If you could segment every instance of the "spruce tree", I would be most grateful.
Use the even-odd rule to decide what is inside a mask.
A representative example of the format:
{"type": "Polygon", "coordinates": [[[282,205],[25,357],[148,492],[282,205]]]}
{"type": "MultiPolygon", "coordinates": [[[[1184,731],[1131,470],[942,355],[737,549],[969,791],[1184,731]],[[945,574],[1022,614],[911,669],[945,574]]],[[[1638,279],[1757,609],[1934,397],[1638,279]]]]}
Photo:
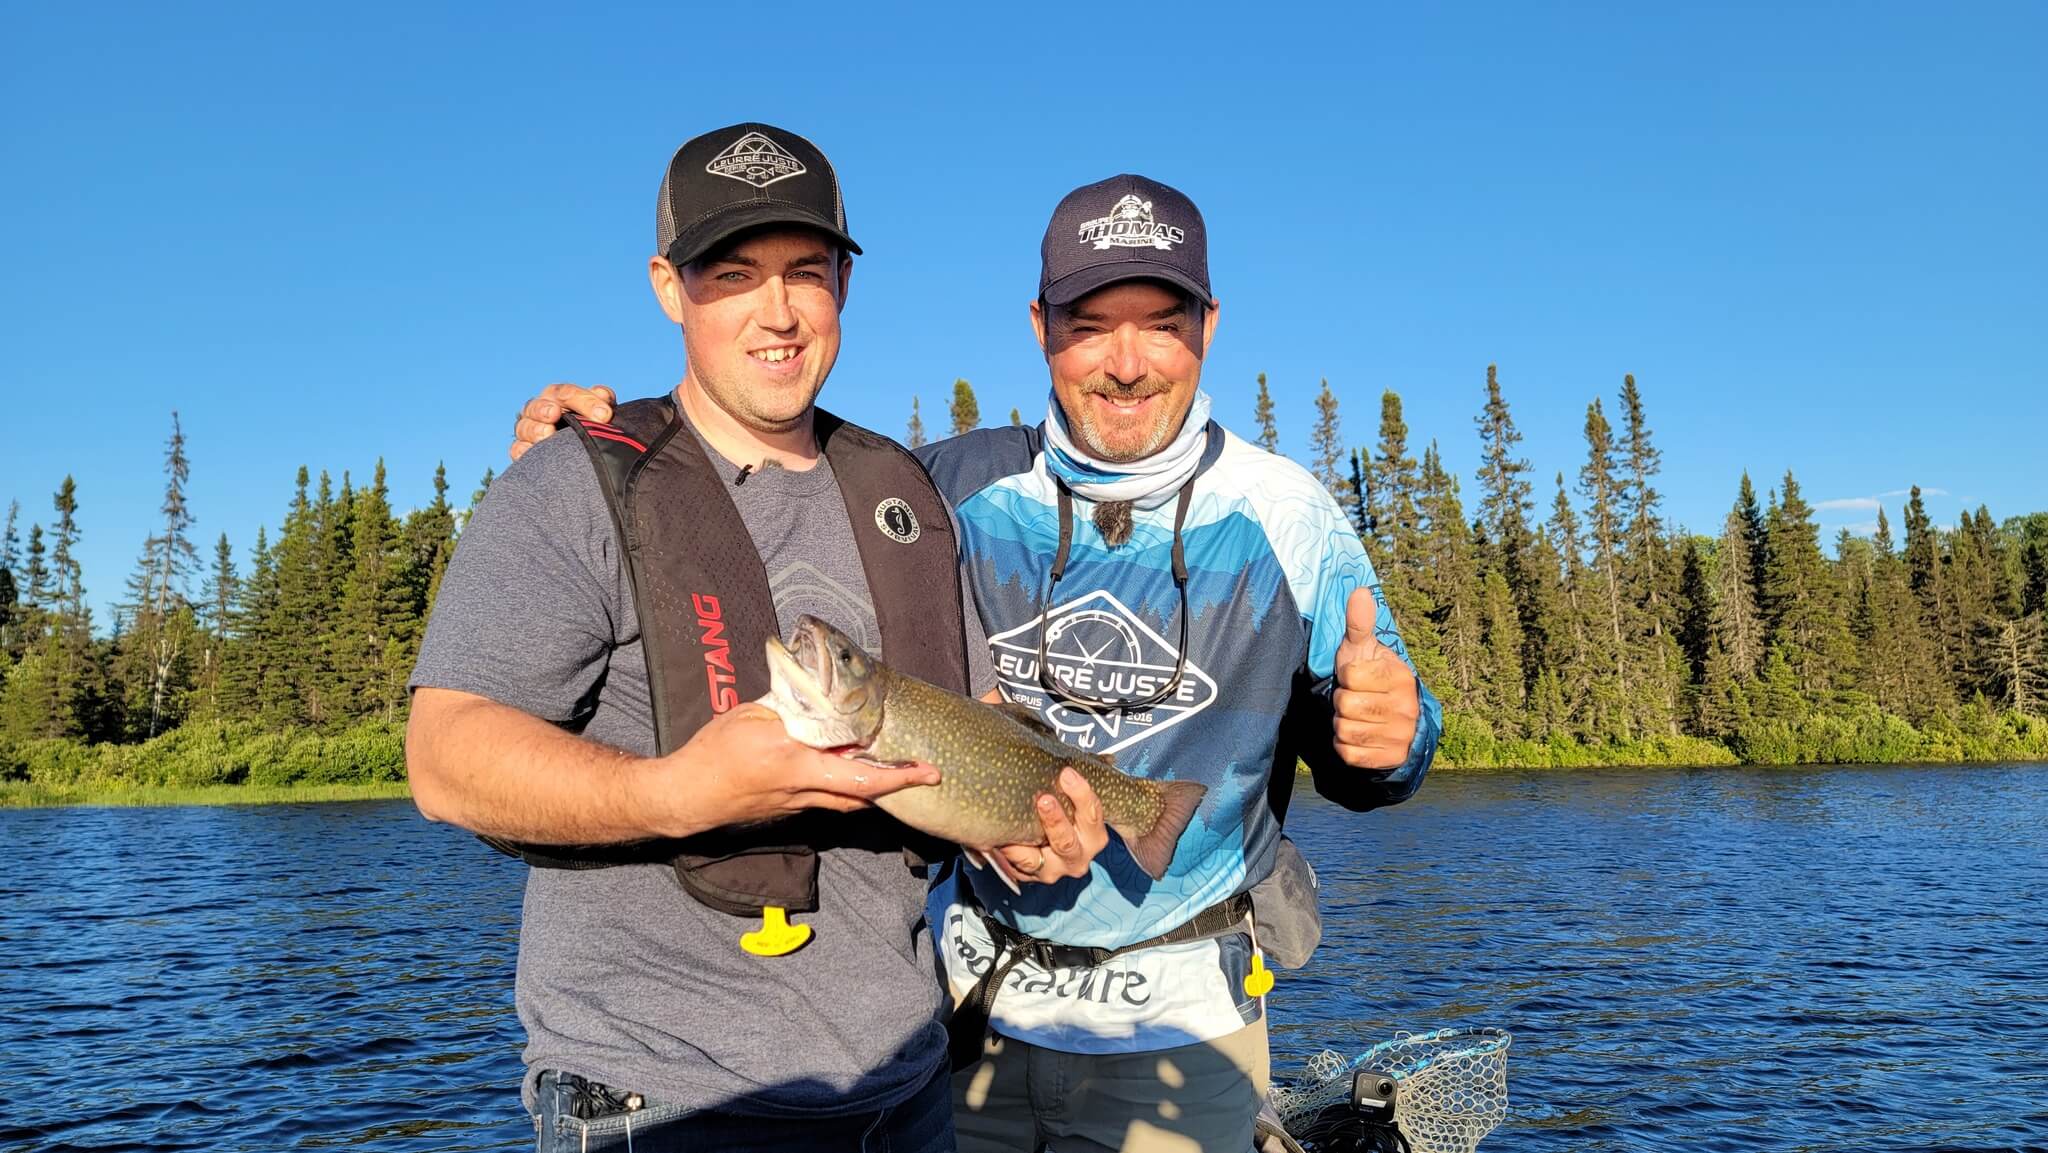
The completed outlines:
{"type": "Polygon", "coordinates": [[[1570,635],[1575,622],[1567,606],[1568,594],[1562,583],[1563,560],[1542,533],[1532,529],[1518,557],[1524,589],[1523,596],[1517,605],[1518,622],[1522,633],[1521,665],[1527,678],[1524,690],[1533,694],[1535,678],[1546,668],[1551,667],[1570,646],[1570,635]]]}
{"type": "Polygon", "coordinates": [[[1407,453],[1408,428],[1403,418],[1401,397],[1389,389],[1382,396],[1378,451],[1372,459],[1370,475],[1378,496],[1378,530],[1384,559],[1388,561],[1396,579],[1406,579],[1411,572],[1419,535],[1420,511],[1417,503],[1418,489],[1417,461],[1407,453]]]}
{"type": "Polygon", "coordinates": [[[961,435],[979,426],[980,418],[978,403],[970,383],[964,379],[956,379],[949,411],[951,422],[951,434],[955,436],[961,435]]]}
{"type": "Polygon", "coordinates": [[[1644,610],[1652,635],[1663,635],[1665,594],[1660,586],[1661,552],[1664,546],[1663,528],[1658,511],[1662,499],[1652,482],[1661,470],[1661,451],[1652,446],[1639,390],[1632,374],[1625,375],[1621,396],[1624,429],[1621,448],[1625,461],[1617,497],[1626,522],[1626,568],[1634,602],[1644,610]]]}
{"type": "Polygon", "coordinates": [[[928,441],[924,426],[919,411],[919,399],[913,395],[912,412],[908,422],[906,442],[908,446],[913,449],[924,446],[928,441]]]}
{"type": "Polygon", "coordinates": [[[1722,645],[1717,634],[1712,641],[1700,688],[1695,699],[1695,730],[1699,736],[1714,740],[1726,741],[1735,736],[1750,719],[1747,695],[1730,654],[1722,645]]]}
{"type": "Polygon", "coordinates": [[[2032,616],[2048,612],[2048,545],[2038,540],[2026,542],[2022,554],[2022,563],[2024,578],[2022,586],[2022,616],[2032,616]]]}
{"type": "Polygon", "coordinates": [[[1930,621],[1938,619],[1940,612],[1940,555],[1935,530],[1926,512],[1919,487],[1915,485],[1911,488],[1904,514],[1905,545],[1904,560],[1909,580],[1909,586],[1921,604],[1923,617],[1930,621]]]}
{"type": "Polygon", "coordinates": [[[321,521],[331,519],[332,490],[324,472],[317,500],[309,497],[308,469],[300,467],[293,499],[272,552],[276,589],[274,617],[265,630],[269,650],[265,664],[263,710],[273,725],[318,723],[321,719],[320,698],[327,686],[324,651],[331,598],[320,563],[322,556],[321,521]]]}
{"type": "Polygon", "coordinates": [[[1482,494],[1479,516],[1496,548],[1508,554],[1518,549],[1527,535],[1527,517],[1531,507],[1531,483],[1525,478],[1531,467],[1529,460],[1517,456],[1515,450],[1521,440],[1497,377],[1497,366],[1489,364],[1486,377],[1487,399],[1481,415],[1476,419],[1482,446],[1482,460],[1479,473],[1482,494]]]}
{"type": "Polygon", "coordinates": [[[57,515],[51,559],[51,573],[54,593],[65,631],[81,636],[89,635],[90,622],[82,580],[82,569],[74,554],[80,535],[76,519],[78,504],[74,478],[67,474],[52,501],[57,515]]]}
{"type": "Polygon", "coordinates": [[[1781,498],[1769,527],[1769,560],[1764,591],[1765,616],[1769,624],[1768,643],[1775,659],[1782,657],[1792,671],[1800,692],[1811,702],[1819,703],[1831,689],[1842,621],[1833,612],[1835,599],[1829,572],[1819,547],[1817,527],[1794,476],[1788,469],[1781,498]]]}
{"type": "Polygon", "coordinates": [[[455,513],[447,499],[448,486],[444,467],[437,467],[433,482],[434,499],[427,506],[409,513],[404,520],[391,623],[392,641],[385,658],[385,682],[382,691],[387,698],[403,700],[411,667],[416,661],[427,620],[455,546],[455,513]]]}
{"type": "Polygon", "coordinates": [[[20,743],[75,734],[70,706],[63,691],[63,683],[55,666],[61,641],[53,634],[43,638],[25,652],[8,672],[0,689],[0,743],[20,743]]]}
{"type": "Polygon", "coordinates": [[[77,520],[78,502],[75,479],[67,474],[52,501],[57,516],[50,562],[52,591],[55,607],[48,652],[61,710],[56,722],[62,735],[76,735],[96,726],[102,706],[103,684],[93,674],[97,671],[91,660],[91,613],[86,603],[81,566],[75,554],[81,535],[77,520]]]}
{"type": "Polygon", "coordinates": [[[25,597],[24,606],[27,616],[39,626],[42,616],[50,607],[54,599],[50,571],[45,561],[46,553],[42,525],[32,524],[28,540],[22,585],[25,597]]]}
{"type": "Polygon", "coordinates": [[[1385,555],[1378,530],[1379,512],[1374,485],[1363,467],[1359,451],[1355,448],[1350,451],[1350,474],[1348,483],[1353,500],[1353,526],[1360,538],[1374,555],[1385,555]]]}
{"type": "Polygon", "coordinates": [[[201,620],[203,641],[195,690],[196,711],[214,719],[224,716],[223,683],[229,636],[239,602],[241,584],[236,570],[230,540],[223,532],[216,543],[213,568],[208,581],[201,620]]]}
{"type": "Polygon", "coordinates": [[[1995,699],[2001,691],[2000,669],[1989,642],[2003,631],[2003,624],[2018,613],[2017,585],[2003,555],[2002,541],[1987,509],[1981,506],[1974,515],[1966,511],[1957,530],[1949,536],[1949,616],[1945,623],[1954,650],[1965,655],[1955,674],[1966,695],[1980,693],[1995,699]]]}
{"type": "Polygon", "coordinates": [[[280,673],[270,663],[280,649],[273,633],[284,624],[278,618],[278,591],[273,550],[268,541],[267,527],[259,525],[251,553],[249,576],[243,584],[230,626],[229,657],[222,671],[221,693],[225,715],[268,718],[281,714],[280,692],[275,686],[280,673]]]}
{"type": "MultiPolygon", "coordinates": [[[[1757,501],[1755,492],[1748,473],[1745,469],[1741,476],[1737,512],[1741,518],[1747,546],[1745,551],[1750,563],[1749,579],[1752,597],[1761,607],[1765,572],[1769,554],[1766,518],[1757,501]]],[[[1759,671],[1763,654],[1759,653],[1759,671]]]]}
{"type": "Polygon", "coordinates": [[[1529,518],[1531,507],[1530,461],[1515,454],[1521,440],[1499,383],[1496,366],[1487,366],[1487,402],[1476,420],[1482,447],[1479,477],[1482,492],[1479,519],[1488,539],[1478,546],[1481,567],[1498,567],[1516,604],[1524,647],[1522,663],[1526,670],[1541,667],[1541,655],[1550,647],[1552,589],[1544,574],[1551,566],[1541,557],[1532,557],[1529,518]]]}
{"type": "Polygon", "coordinates": [[[454,548],[456,515],[449,501],[445,467],[437,466],[433,481],[434,499],[425,507],[408,512],[400,529],[390,594],[389,649],[385,656],[379,699],[404,695],[404,683],[421,644],[427,619],[454,548]]]}
{"type": "MultiPolygon", "coordinates": [[[[1593,661],[1587,626],[1588,575],[1584,560],[1580,524],[1568,496],[1563,472],[1555,474],[1556,487],[1552,515],[1544,527],[1550,546],[1558,558],[1563,624],[1554,636],[1546,665],[1558,671],[1557,691],[1568,718],[1573,717],[1588,694],[1593,661]]],[[[1576,732],[1576,725],[1568,722],[1565,729],[1576,732]]]]}
{"type": "Polygon", "coordinates": [[[1744,683],[1759,674],[1765,653],[1763,623],[1752,578],[1754,568],[1747,506],[1754,508],[1754,494],[1744,477],[1743,497],[1730,511],[1716,549],[1714,633],[1718,642],[1726,652],[1731,676],[1744,683]]]}
{"type": "Polygon", "coordinates": [[[1280,451],[1275,420],[1274,405],[1268,390],[1266,374],[1262,372],[1257,375],[1258,390],[1255,405],[1255,421],[1260,429],[1255,442],[1263,449],[1276,454],[1280,451]]]}
{"type": "Polygon", "coordinates": [[[1521,736],[1525,692],[1524,671],[1521,660],[1523,643],[1519,616],[1506,580],[1498,568],[1488,568],[1481,584],[1481,616],[1484,633],[1480,679],[1484,687],[1485,715],[1496,733],[1511,737],[1521,736]]]}
{"type": "Polygon", "coordinates": [[[1316,400],[1317,418],[1311,437],[1311,471],[1337,501],[1347,518],[1355,522],[1358,516],[1358,498],[1343,473],[1345,454],[1342,438],[1338,399],[1324,378],[1316,400]]]}
{"type": "Polygon", "coordinates": [[[1580,472],[1579,491],[1586,504],[1586,528],[1598,594],[1589,614],[1595,639],[1594,657],[1603,670],[1611,669],[1620,692],[1625,698],[1629,690],[1627,634],[1632,631],[1623,604],[1621,492],[1616,477],[1611,429],[1598,398],[1588,406],[1584,429],[1589,455],[1580,472]]]}
{"type": "Polygon", "coordinates": [[[398,573],[397,528],[389,511],[384,463],[378,460],[371,485],[355,494],[350,522],[350,569],[343,580],[343,592],[333,624],[334,699],[331,703],[343,720],[379,711],[387,720],[399,706],[392,693],[385,667],[387,647],[396,639],[395,626],[404,593],[398,573]]]}
{"type": "Polygon", "coordinates": [[[400,616],[411,641],[417,646],[419,628],[432,606],[431,591],[452,554],[455,530],[455,513],[447,498],[449,488],[444,465],[437,465],[432,484],[434,497],[426,507],[414,510],[406,516],[401,534],[400,553],[395,577],[400,591],[400,616]]]}
{"type": "Polygon", "coordinates": [[[468,506],[462,514],[458,528],[458,533],[461,526],[466,526],[469,518],[485,497],[488,489],[494,478],[494,471],[487,468],[476,489],[468,506]]]}
{"type": "Polygon", "coordinates": [[[1704,681],[1706,664],[1710,654],[1714,605],[1698,540],[1688,536],[1681,549],[1676,638],[1686,660],[1691,683],[1696,686],[1704,681]]]}
{"type": "Polygon", "coordinates": [[[1919,606],[1910,589],[1904,562],[1896,551],[1888,517],[1880,507],[1875,535],[1872,542],[1867,606],[1857,605],[1852,618],[1852,630],[1864,655],[1862,683],[1879,708],[1920,724],[1954,703],[1937,652],[1922,623],[1919,606]]]}
{"type": "MultiPolygon", "coordinates": [[[[1478,579],[1468,527],[1459,497],[1456,477],[1442,467],[1438,445],[1433,440],[1424,452],[1420,478],[1422,514],[1425,526],[1422,543],[1423,562],[1418,571],[1418,583],[1444,664],[1444,677],[1430,683],[1431,671],[1423,667],[1424,676],[1449,707],[1477,701],[1484,632],[1480,612],[1478,579]]],[[[1410,639],[1411,656],[1416,647],[1410,639]]]]}

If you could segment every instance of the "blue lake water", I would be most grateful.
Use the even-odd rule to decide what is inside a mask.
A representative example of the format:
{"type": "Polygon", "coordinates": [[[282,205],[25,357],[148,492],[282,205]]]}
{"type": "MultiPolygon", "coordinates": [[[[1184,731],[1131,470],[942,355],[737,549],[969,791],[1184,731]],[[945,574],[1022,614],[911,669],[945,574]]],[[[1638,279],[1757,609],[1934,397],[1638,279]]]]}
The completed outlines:
{"type": "MultiPolygon", "coordinates": [[[[1323,875],[1327,938],[1310,970],[1284,974],[1269,1002],[1278,1073],[1325,1046],[1352,1053],[1398,1029],[1497,1024],[1513,1031],[1510,1120],[1481,1146],[1483,1151],[2048,1149],[2048,766],[1435,775],[1410,804],[1359,817],[1302,794],[1288,825],[1323,875]]],[[[510,1007],[522,869],[455,830],[427,824],[404,802],[247,808],[0,811],[0,838],[13,857],[0,879],[0,1069],[7,1077],[0,1150],[522,1150],[532,1141],[516,1098],[521,1034],[510,1007]]]]}

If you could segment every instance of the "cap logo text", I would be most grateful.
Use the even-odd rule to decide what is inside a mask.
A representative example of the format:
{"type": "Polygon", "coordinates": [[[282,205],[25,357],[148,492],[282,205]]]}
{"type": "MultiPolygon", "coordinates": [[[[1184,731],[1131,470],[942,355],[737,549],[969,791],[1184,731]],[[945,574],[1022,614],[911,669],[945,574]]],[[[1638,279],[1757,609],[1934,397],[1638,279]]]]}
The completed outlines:
{"type": "Polygon", "coordinates": [[[771,139],[758,131],[750,131],[729,145],[706,165],[706,172],[742,181],[761,188],[791,177],[805,174],[808,170],[801,161],[771,139]]]}
{"type": "Polygon", "coordinates": [[[1127,194],[1119,200],[1109,215],[1082,223],[1079,228],[1079,242],[1092,244],[1095,250],[1102,251],[1114,246],[1168,250],[1185,239],[1184,229],[1154,221],[1151,203],[1133,194],[1127,194]]]}

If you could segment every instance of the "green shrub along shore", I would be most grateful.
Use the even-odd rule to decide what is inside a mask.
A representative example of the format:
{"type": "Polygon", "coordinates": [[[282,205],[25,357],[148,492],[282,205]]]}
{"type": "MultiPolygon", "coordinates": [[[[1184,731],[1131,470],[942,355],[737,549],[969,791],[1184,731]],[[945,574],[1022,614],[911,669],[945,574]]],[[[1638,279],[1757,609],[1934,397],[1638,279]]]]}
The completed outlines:
{"type": "Polygon", "coordinates": [[[345,800],[406,795],[402,721],[363,721],[331,734],[298,728],[267,731],[247,722],[190,723],[139,744],[86,743],[60,738],[0,744],[0,805],[265,803],[282,801],[345,800]]]}
{"type": "MultiPolygon", "coordinates": [[[[362,722],[330,734],[299,728],[271,732],[246,723],[191,723],[140,744],[87,744],[63,738],[0,745],[0,808],[87,804],[138,805],[241,804],[374,799],[406,796],[402,720],[362,722]]],[[[1920,728],[1873,709],[1754,724],[1729,744],[1679,734],[1595,747],[1560,735],[1545,741],[1496,738],[1480,719],[1453,713],[1447,719],[1437,767],[1452,770],[1547,768],[1999,762],[2048,761],[2048,720],[1994,711],[1975,702],[1920,728]]]]}

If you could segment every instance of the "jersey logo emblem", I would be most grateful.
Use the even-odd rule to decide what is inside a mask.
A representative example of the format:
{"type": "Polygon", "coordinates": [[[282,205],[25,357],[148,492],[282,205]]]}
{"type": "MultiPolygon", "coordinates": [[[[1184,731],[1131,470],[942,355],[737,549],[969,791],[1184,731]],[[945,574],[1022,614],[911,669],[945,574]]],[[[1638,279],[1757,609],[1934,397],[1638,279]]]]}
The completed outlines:
{"type": "Polygon", "coordinates": [[[1037,668],[1038,631],[1043,620],[1051,619],[1045,639],[1047,665],[1058,682],[1102,699],[1139,699],[1161,688],[1173,674],[1176,654],[1172,643],[1106,591],[1095,591],[1056,607],[1045,614],[989,639],[995,666],[1007,699],[1035,707],[1067,742],[1099,754],[1116,753],[1180,723],[1210,706],[1217,697],[1216,681],[1193,662],[1187,663],[1177,692],[1166,701],[1138,710],[1096,710],[1064,700],[1048,701],[1037,668]]]}

